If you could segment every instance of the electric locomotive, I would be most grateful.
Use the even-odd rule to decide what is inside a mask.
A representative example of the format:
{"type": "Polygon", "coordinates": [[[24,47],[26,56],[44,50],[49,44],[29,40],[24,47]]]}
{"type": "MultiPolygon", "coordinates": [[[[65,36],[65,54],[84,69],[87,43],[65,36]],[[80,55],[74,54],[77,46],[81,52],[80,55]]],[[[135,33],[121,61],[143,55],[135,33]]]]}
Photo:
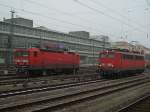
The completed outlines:
{"type": "Polygon", "coordinates": [[[145,72],[144,71],[145,64],[144,59],[144,55],[140,53],[136,52],[130,52],[126,50],[112,49],[110,50],[106,50],[102,51],[99,53],[98,64],[98,71],[102,77],[111,77],[122,76],[128,74],[132,74],[145,72]]]}
{"type": "Polygon", "coordinates": [[[17,70],[17,72],[21,73],[30,74],[42,74],[44,75],[52,73],[60,73],[65,72],[69,73],[78,71],[80,62],[80,57],[78,53],[70,52],[64,49],[48,48],[49,49],[33,48],[30,48],[26,49],[16,49],[14,53],[14,62],[16,66],[17,70]]]}

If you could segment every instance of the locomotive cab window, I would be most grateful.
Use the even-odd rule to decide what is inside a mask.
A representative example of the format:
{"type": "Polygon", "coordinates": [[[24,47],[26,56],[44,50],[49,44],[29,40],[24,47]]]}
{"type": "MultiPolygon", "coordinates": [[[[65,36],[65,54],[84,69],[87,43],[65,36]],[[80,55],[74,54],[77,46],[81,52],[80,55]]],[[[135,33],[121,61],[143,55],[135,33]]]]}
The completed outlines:
{"type": "Polygon", "coordinates": [[[104,54],[100,54],[99,57],[102,58],[114,58],[114,53],[102,53],[104,54]]]}
{"type": "Polygon", "coordinates": [[[28,52],[26,51],[18,51],[20,52],[16,52],[15,55],[17,57],[24,56],[28,56],[28,52]]]}
{"type": "Polygon", "coordinates": [[[106,57],[106,54],[100,54],[99,57],[102,58],[106,57]]]}
{"type": "Polygon", "coordinates": [[[114,58],[114,53],[109,53],[108,56],[108,58],[114,58]]]}

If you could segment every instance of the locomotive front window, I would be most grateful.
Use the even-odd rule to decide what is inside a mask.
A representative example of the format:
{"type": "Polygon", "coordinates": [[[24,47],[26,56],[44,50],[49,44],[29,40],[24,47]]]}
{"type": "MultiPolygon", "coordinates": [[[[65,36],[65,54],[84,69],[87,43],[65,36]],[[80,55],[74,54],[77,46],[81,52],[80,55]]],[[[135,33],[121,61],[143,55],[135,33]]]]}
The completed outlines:
{"type": "Polygon", "coordinates": [[[101,53],[99,57],[102,58],[114,58],[114,53],[103,53],[102,55],[101,53]]]}
{"type": "Polygon", "coordinates": [[[105,58],[106,56],[106,54],[100,54],[99,58],[100,57],[101,58],[105,58]]]}
{"type": "Polygon", "coordinates": [[[109,58],[114,58],[114,53],[110,53],[106,56],[109,58]]]}
{"type": "Polygon", "coordinates": [[[16,52],[15,55],[17,57],[24,56],[28,56],[28,52],[26,51],[19,51],[21,52],[16,52]]]}

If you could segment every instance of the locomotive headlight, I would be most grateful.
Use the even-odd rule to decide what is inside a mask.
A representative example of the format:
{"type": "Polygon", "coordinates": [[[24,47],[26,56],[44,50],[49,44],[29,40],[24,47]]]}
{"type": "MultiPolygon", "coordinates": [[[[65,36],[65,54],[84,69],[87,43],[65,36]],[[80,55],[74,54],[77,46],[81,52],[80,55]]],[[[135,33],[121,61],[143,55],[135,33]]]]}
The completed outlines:
{"type": "Polygon", "coordinates": [[[107,66],[110,67],[114,67],[114,65],[110,63],[108,63],[107,66]]]}
{"type": "Polygon", "coordinates": [[[105,64],[103,63],[101,63],[101,66],[105,66],[105,64]]]}
{"type": "Polygon", "coordinates": [[[16,60],[16,62],[21,62],[21,60],[16,60]]]}

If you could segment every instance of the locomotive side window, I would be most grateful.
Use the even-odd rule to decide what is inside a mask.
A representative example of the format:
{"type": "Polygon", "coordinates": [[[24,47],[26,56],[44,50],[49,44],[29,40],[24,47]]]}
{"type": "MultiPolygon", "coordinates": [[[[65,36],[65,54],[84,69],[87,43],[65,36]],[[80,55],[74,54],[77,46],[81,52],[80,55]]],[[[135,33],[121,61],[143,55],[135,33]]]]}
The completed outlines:
{"type": "Polygon", "coordinates": [[[131,55],[123,54],[123,59],[127,60],[125,59],[130,60],[134,60],[132,59],[137,60],[143,60],[144,57],[143,56],[131,55]]]}
{"type": "Polygon", "coordinates": [[[135,56],[135,59],[138,60],[144,60],[144,57],[142,56],[135,56]]]}
{"type": "Polygon", "coordinates": [[[132,55],[123,54],[123,59],[132,60],[134,59],[134,56],[132,55]]]}

